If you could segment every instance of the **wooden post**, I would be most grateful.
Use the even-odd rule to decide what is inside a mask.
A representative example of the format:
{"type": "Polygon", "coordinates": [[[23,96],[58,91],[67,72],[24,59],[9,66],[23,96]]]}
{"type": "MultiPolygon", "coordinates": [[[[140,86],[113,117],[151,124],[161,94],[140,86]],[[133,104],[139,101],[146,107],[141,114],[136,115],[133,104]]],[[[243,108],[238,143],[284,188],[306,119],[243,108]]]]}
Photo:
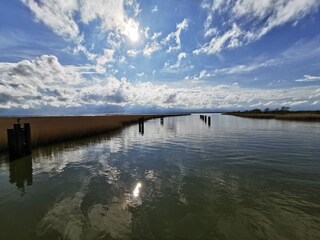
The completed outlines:
{"type": "Polygon", "coordinates": [[[15,148],[16,150],[14,135],[14,130],[12,129],[7,129],[8,145],[9,157],[10,161],[11,159],[15,159],[16,158],[15,155],[16,153],[15,148]]]}
{"type": "Polygon", "coordinates": [[[8,145],[9,155],[9,159],[12,160],[31,154],[32,149],[31,140],[31,132],[30,125],[29,123],[25,123],[23,128],[21,128],[21,126],[19,122],[15,124],[14,125],[13,129],[7,129],[8,145]]]}
{"type": "Polygon", "coordinates": [[[162,125],[164,124],[164,120],[162,116],[160,119],[161,126],[162,125]]]}
{"type": "Polygon", "coordinates": [[[141,129],[141,133],[143,136],[144,132],[144,117],[142,117],[141,120],[141,126],[142,124],[141,129]]]}
{"type": "Polygon", "coordinates": [[[29,123],[25,123],[24,126],[24,150],[25,154],[31,154],[32,149],[31,138],[31,130],[30,125],[29,123]]]}
{"type": "Polygon", "coordinates": [[[144,118],[142,117],[143,118],[139,118],[139,134],[140,132],[143,136],[144,132],[144,118]]]}
{"type": "Polygon", "coordinates": [[[206,124],[207,121],[207,116],[204,116],[204,120],[206,124]]]}
{"type": "Polygon", "coordinates": [[[208,120],[208,126],[211,126],[211,117],[209,115],[208,120]]]}
{"type": "Polygon", "coordinates": [[[18,122],[18,124],[14,124],[14,134],[15,146],[16,156],[19,157],[23,156],[23,144],[24,146],[23,132],[21,128],[21,126],[18,122]]]}

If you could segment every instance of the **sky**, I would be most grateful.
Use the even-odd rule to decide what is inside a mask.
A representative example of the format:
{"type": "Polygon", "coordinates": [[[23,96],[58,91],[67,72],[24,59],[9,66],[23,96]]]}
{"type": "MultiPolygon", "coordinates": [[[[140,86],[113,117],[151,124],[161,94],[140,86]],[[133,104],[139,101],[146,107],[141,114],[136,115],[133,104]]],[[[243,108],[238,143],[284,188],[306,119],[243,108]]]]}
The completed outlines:
{"type": "Polygon", "coordinates": [[[222,111],[289,107],[293,110],[320,110],[320,0],[314,0],[132,0],[0,0],[0,115],[15,115],[19,114],[36,115],[127,113],[141,113],[208,110],[206,111],[222,111]]]}

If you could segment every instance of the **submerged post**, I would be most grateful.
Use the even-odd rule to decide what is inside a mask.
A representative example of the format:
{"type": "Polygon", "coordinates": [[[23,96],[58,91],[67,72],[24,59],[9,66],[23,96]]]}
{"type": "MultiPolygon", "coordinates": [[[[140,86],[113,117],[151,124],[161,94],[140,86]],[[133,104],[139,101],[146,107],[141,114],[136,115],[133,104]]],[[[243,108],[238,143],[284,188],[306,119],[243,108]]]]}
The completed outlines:
{"type": "Polygon", "coordinates": [[[207,116],[204,116],[204,120],[206,124],[207,121],[207,116]]]}
{"type": "Polygon", "coordinates": [[[160,119],[161,126],[162,125],[164,124],[164,120],[162,116],[160,119]]]}
{"type": "Polygon", "coordinates": [[[20,122],[19,124],[20,119],[18,119],[18,122],[14,125],[13,129],[7,129],[8,148],[9,154],[9,159],[12,160],[31,154],[32,149],[31,140],[31,132],[30,125],[29,123],[25,123],[23,128],[21,128],[20,122]]]}
{"type": "Polygon", "coordinates": [[[211,118],[212,117],[208,116],[208,126],[211,126],[211,118]]]}

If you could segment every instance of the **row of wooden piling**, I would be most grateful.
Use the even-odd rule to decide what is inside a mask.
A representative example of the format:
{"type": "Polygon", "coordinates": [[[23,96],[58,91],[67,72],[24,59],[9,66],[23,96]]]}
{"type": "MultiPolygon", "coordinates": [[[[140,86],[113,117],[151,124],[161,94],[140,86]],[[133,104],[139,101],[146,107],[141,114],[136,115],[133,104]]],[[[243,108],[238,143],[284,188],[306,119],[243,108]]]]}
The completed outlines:
{"type": "Polygon", "coordinates": [[[208,123],[208,126],[211,126],[211,117],[209,116],[204,115],[200,115],[200,119],[204,121],[206,123],[208,123]]]}
{"type": "MultiPolygon", "coordinates": [[[[144,118],[142,117],[138,119],[139,131],[139,132],[142,136],[144,133],[144,118]]],[[[164,117],[161,117],[160,120],[160,124],[163,125],[164,123],[164,117]]]]}

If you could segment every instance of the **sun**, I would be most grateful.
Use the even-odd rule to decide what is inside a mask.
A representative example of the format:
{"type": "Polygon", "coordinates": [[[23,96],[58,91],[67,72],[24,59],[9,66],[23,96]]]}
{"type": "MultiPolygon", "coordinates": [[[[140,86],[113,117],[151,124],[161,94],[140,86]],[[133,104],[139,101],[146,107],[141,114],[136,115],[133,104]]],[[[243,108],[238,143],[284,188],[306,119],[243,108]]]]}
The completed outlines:
{"type": "Polygon", "coordinates": [[[131,40],[129,41],[136,42],[139,40],[139,28],[138,24],[134,21],[130,19],[126,25],[125,27],[124,34],[131,40]]]}

